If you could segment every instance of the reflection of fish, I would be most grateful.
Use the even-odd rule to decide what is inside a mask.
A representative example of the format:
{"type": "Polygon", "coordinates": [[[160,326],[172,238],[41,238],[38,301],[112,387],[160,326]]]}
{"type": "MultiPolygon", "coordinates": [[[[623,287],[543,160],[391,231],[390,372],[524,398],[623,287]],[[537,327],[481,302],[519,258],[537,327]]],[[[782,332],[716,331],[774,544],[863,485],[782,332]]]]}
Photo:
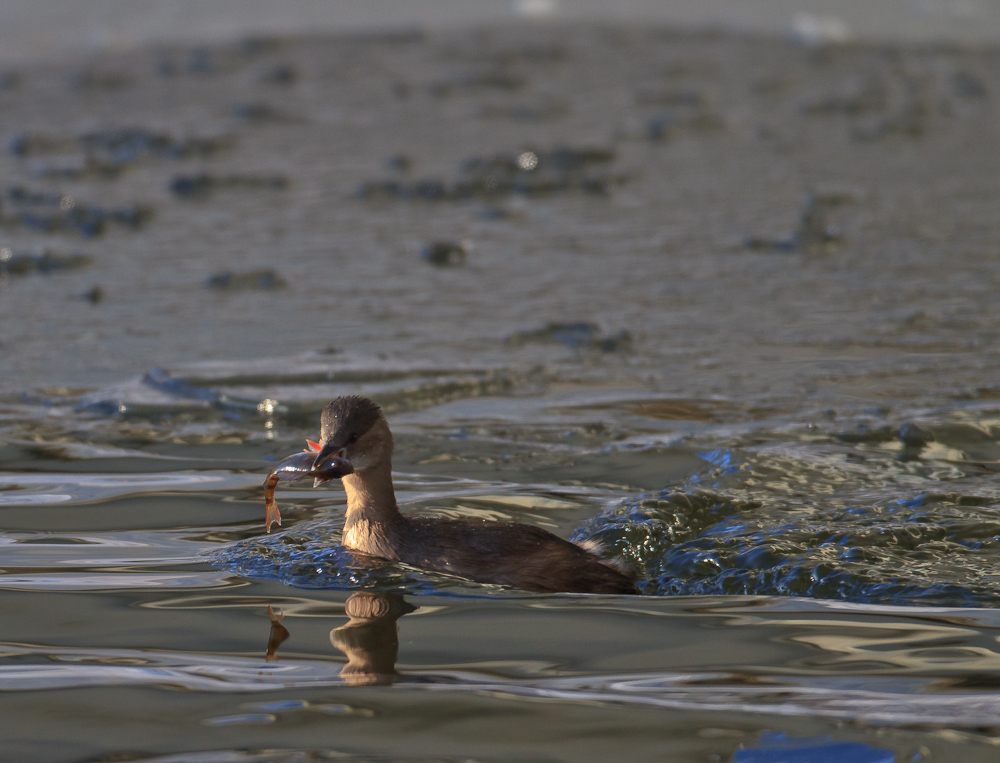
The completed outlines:
{"type": "Polygon", "coordinates": [[[276,522],[280,525],[281,519],[274,495],[275,489],[279,481],[293,481],[309,476],[314,477],[314,486],[335,478],[340,478],[354,470],[351,464],[337,455],[327,457],[317,463],[315,451],[319,450],[318,444],[308,440],[310,449],[295,454],[283,460],[272,469],[265,482],[265,521],[266,531],[270,532],[271,525],[276,522]]]}
{"type": "Polygon", "coordinates": [[[353,685],[375,685],[393,683],[398,677],[395,667],[399,643],[396,622],[398,618],[417,609],[398,595],[368,592],[356,592],[345,601],[345,613],[351,618],[348,623],[330,632],[331,644],[346,654],[348,659],[339,676],[347,683],[353,685]]]}
{"type": "Polygon", "coordinates": [[[399,561],[421,568],[452,574],[487,583],[495,583],[540,592],[562,592],[636,594],[635,582],[612,562],[598,555],[593,546],[573,544],[539,527],[525,524],[468,519],[406,517],[398,510],[391,477],[392,433],[378,406],[364,397],[353,396],[336,398],[325,406],[321,419],[321,447],[312,462],[313,452],[301,452],[281,462],[267,478],[267,527],[278,518],[272,490],[279,480],[292,480],[311,475],[317,477],[317,483],[342,476],[347,498],[347,513],[342,539],[344,547],[366,555],[399,561]]]}
{"type": "Polygon", "coordinates": [[[290,632],[280,623],[283,618],[283,614],[275,615],[270,605],[268,605],[267,611],[271,626],[266,652],[265,659],[268,662],[278,660],[277,653],[278,647],[290,636],[290,632]]]}

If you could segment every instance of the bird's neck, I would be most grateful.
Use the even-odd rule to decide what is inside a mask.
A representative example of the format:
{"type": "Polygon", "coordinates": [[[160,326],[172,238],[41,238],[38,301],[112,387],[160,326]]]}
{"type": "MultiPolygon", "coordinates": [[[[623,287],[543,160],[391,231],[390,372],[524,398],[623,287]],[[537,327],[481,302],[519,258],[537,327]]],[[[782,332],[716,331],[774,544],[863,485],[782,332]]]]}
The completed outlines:
{"type": "Polygon", "coordinates": [[[401,519],[394,492],[391,474],[391,464],[387,459],[378,465],[346,476],[342,480],[347,497],[346,528],[362,521],[374,524],[394,525],[401,519]]]}

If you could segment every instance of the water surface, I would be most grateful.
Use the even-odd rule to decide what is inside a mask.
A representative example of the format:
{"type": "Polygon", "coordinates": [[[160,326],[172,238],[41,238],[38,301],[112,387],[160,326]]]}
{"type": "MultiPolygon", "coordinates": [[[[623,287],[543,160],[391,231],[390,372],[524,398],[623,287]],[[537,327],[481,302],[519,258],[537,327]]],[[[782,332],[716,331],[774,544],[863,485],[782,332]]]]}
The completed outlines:
{"type": "Polygon", "coordinates": [[[366,760],[609,760],[843,761],[994,760],[998,741],[996,593],[1000,568],[997,256],[997,53],[990,49],[882,44],[840,45],[655,29],[534,26],[465,33],[250,40],[211,47],[166,47],[14,69],[0,87],[0,125],[8,138],[2,211],[0,437],[1,758],[20,761],[286,761],[343,756],[366,760]],[[360,565],[337,547],[344,497],[338,486],[281,485],[282,527],[264,534],[262,479],[272,464],[315,438],[322,404],[337,394],[368,394],[383,405],[396,435],[395,482],[404,511],[532,522],[570,539],[594,538],[640,571],[640,597],[537,596],[393,565],[360,565]]]}

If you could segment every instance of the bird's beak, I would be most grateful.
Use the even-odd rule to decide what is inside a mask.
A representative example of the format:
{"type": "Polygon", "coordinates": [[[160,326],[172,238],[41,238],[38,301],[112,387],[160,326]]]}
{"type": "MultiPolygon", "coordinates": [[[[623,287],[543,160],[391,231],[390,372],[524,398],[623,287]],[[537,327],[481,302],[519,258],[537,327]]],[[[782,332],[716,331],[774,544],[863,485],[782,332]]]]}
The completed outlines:
{"type": "Polygon", "coordinates": [[[336,478],[341,478],[354,472],[354,466],[344,458],[344,449],[329,444],[321,448],[315,459],[311,470],[314,474],[314,488],[336,478]]]}
{"type": "Polygon", "coordinates": [[[318,452],[312,464],[312,469],[318,468],[322,462],[333,456],[340,457],[342,458],[344,454],[344,448],[335,446],[331,443],[327,443],[317,450],[318,452]]]}

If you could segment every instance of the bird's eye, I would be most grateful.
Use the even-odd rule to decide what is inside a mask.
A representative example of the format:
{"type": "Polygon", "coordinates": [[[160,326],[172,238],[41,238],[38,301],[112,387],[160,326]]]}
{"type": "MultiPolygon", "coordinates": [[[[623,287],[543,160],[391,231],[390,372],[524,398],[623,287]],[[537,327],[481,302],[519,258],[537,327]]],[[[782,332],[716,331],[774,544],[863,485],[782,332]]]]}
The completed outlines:
{"type": "Polygon", "coordinates": [[[353,434],[349,437],[348,442],[348,444],[353,444],[358,440],[358,436],[357,434],[353,434]]]}

